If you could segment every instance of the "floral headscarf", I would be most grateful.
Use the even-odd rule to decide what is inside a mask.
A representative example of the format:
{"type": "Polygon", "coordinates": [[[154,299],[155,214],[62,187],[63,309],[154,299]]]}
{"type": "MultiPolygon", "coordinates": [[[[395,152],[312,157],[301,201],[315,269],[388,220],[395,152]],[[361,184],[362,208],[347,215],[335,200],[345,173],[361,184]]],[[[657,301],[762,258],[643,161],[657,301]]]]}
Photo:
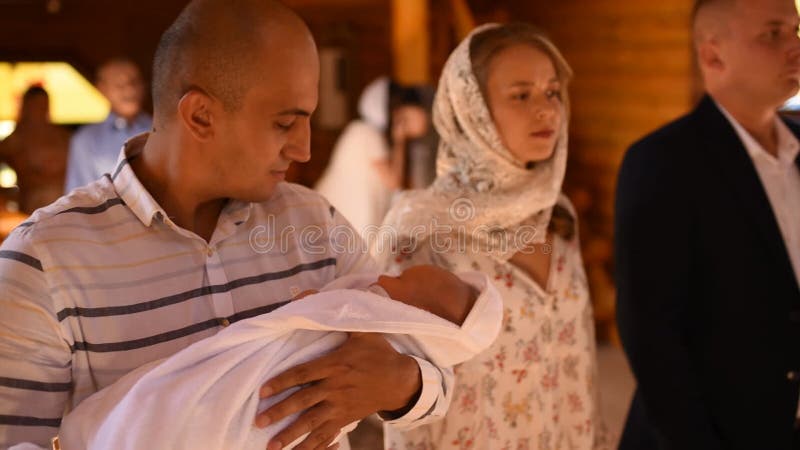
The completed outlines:
{"type": "Polygon", "coordinates": [[[533,168],[527,169],[524,163],[516,160],[502,142],[473,71],[470,55],[470,42],[474,35],[499,25],[491,24],[476,28],[452,53],[445,64],[433,105],[433,122],[441,138],[437,158],[437,178],[428,189],[401,193],[383,223],[400,237],[400,244],[419,242],[436,232],[435,226],[453,227],[453,233],[464,233],[470,240],[479,242],[483,248],[505,259],[531,244],[544,242],[553,207],[558,200],[565,174],[567,158],[567,119],[562,121],[554,153],[548,160],[536,163],[533,168]]]}

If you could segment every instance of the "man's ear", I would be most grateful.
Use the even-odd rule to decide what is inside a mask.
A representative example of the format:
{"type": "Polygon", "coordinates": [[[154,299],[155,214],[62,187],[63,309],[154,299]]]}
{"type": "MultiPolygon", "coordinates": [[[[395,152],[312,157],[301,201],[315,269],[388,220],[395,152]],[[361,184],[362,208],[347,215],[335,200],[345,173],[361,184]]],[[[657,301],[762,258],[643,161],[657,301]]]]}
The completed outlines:
{"type": "Polygon", "coordinates": [[[211,139],[214,134],[215,119],[214,115],[215,109],[215,103],[213,99],[205,93],[199,90],[191,89],[183,95],[178,104],[178,116],[183,125],[197,140],[204,141],[211,139]]]}
{"type": "Polygon", "coordinates": [[[698,60],[701,67],[707,69],[705,70],[719,71],[724,68],[724,63],[721,57],[719,42],[715,39],[708,39],[697,46],[698,60]]]}

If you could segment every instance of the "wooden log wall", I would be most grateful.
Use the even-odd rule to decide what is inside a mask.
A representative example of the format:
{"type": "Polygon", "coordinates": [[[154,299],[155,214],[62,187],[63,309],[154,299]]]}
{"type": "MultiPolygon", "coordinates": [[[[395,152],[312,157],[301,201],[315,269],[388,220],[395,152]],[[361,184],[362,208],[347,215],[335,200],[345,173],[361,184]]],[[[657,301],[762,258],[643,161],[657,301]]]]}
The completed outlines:
{"type": "Polygon", "coordinates": [[[580,212],[584,253],[601,334],[613,335],[613,318],[614,290],[611,281],[611,248],[613,236],[613,205],[617,171],[626,149],[640,137],[688,111],[696,99],[699,86],[695,73],[689,29],[692,0],[651,1],[631,0],[537,0],[522,2],[507,2],[512,17],[535,24],[547,31],[573,68],[575,77],[571,86],[572,114],[570,133],[570,159],[565,189],[572,198],[580,212]]]}
{"type": "Polygon", "coordinates": [[[58,11],[48,12],[45,1],[18,1],[0,2],[0,61],[67,61],[92,82],[96,67],[109,58],[120,56],[129,57],[139,64],[148,80],[155,47],[161,34],[174,19],[186,2],[181,0],[166,0],[146,2],[110,2],[103,0],[82,0],[78,1],[60,0],[58,11]]]}
{"type": "MultiPolygon", "coordinates": [[[[377,77],[391,74],[392,69],[391,38],[391,0],[340,0],[336,1],[314,0],[286,0],[283,2],[295,9],[307,23],[320,47],[335,47],[343,50],[347,61],[343,83],[347,94],[349,106],[348,119],[357,117],[357,102],[364,87],[377,77]]],[[[290,175],[294,181],[311,186],[321,175],[329,160],[331,150],[342,129],[326,129],[314,126],[312,136],[312,157],[309,162],[301,165],[293,165],[293,171],[290,175]]]]}
{"type": "MultiPolygon", "coordinates": [[[[0,61],[67,61],[91,81],[98,66],[110,57],[127,56],[140,65],[146,78],[150,78],[152,59],[159,38],[188,0],[142,0],[135,2],[110,2],[106,0],[58,0],[58,11],[48,12],[46,1],[9,0],[0,2],[0,61]]],[[[283,0],[286,4],[296,10],[307,22],[319,45],[335,47],[343,50],[347,61],[343,82],[349,101],[348,118],[355,116],[357,99],[366,84],[376,77],[391,72],[390,29],[391,10],[389,0],[283,0]]],[[[327,164],[330,150],[340,130],[315,128],[313,135],[314,152],[311,162],[294,168],[291,178],[304,184],[313,184],[327,164]]]]}
{"type": "MultiPolygon", "coordinates": [[[[610,281],[615,178],[622,156],[629,145],[641,136],[689,110],[699,91],[693,64],[688,21],[693,0],[646,1],[638,0],[467,0],[478,22],[516,20],[528,21],[548,31],[576,72],[571,89],[572,106],[570,163],[565,187],[580,211],[581,228],[585,257],[600,324],[612,323],[614,291],[610,281]]],[[[48,14],[45,1],[0,1],[0,60],[67,60],[90,78],[99,63],[112,56],[127,55],[139,63],[149,77],[151,59],[159,36],[185,4],[186,0],[141,0],[137,2],[113,2],[113,7],[105,0],[60,0],[60,11],[48,14]]],[[[306,20],[321,47],[341,48],[347,61],[343,83],[347,93],[349,118],[356,115],[357,98],[365,85],[379,75],[391,73],[391,0],[284,0],[306,20]]],[[[450,0],[430,0],[429,27],[431,34],[430,79],[435,83],[445,59],[456,43],[450,0]]],[[[311,186],[328,162],[329,152],[340,130],[316,128],[313,134],[313,155],[310,163],[297,167],[292,179],[311,186]]]]}

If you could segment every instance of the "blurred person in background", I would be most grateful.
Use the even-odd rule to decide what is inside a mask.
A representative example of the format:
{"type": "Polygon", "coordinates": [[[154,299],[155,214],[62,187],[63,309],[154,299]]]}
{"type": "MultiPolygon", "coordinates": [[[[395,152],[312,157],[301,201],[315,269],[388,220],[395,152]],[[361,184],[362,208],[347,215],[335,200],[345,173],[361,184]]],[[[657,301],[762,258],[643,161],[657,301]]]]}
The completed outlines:
{"type": "Polygon", "coordinates": [[[50,120],[49,95],[42,86],[32,86],[23,95],[15,131],[0,143],[0,161],[4,161],[16,171],[19,190],[19,207],[22,212],[29,213],[58,199],[62,192],[70,133],[62,127],[52,124],[50,120]]]}
{"type": "Polygon", "coordinates": [[[81,127],[74,135],[69,146],[69,159],[67,167],[66,183],[64,188],[65,194],[77,187],[88,184],[112,170],[116,163],[116,159],[124,142],[135,135],[148,131],[152,128],[152,117],[142,110],[145,88],[139,68],[132,61],[122,58],[116,58],[108,61],[99,67],[96,76],[96,87],[106,97],[110,104],[110,112],[107,118],[102,122],[81,127]]]}
{"type": "Polygon", "coordinates": [[[386,76],[375,80],[366,87],[359,102],[359,118],[348,124],[334,147],[329,165],[314,188],[329,200],[350,222],[356,230],[366,237],[368,226],[379,226],[390,206],[392,197],[395,192],[409,187],[409,148],[413,141],[425,137],[429,130],[429,114],[415,88],[402,87],[393,83],[386,76]]]}

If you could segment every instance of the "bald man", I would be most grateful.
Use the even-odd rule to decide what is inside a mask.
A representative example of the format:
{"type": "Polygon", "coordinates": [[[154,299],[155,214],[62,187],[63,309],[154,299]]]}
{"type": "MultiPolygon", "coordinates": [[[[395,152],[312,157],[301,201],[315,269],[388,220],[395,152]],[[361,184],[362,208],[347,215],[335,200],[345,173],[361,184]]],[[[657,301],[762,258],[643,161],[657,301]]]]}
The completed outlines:
{"type": "MultiPolygon", "coordinates": [[[[126,142],[112,173],[40,210],[11,234],[0,250],[0,448],[22,440],[44,445],[56,434],[64,412],[141,365],[171,355],[237,321],[271,311],[301,291],[320,288],[340,276],[376,270],[357,232],[319,194],[283,181],[290,164],[309,160],[310,116],[317,105],[319,67],[317,51],[310,32],[300,18],[277,2],[261,0],[199,0],[191,2],[160,39],[153,67],[154,129],[126,142]]],[[[302,415],[272,440],[269,449],[277,449],[310,431],[298,450],[326,448],[344,425],[379,411],[384,418],[411,427],[444,415],[453,374],[423,360],[399,354],[379,335],[355,333],[333,353],[285,372],[259,389],[264,398],[298,385],[304,387],[253,419],[260,427],[301,411],[302,415]]]]}
{"type": "Polygon", "coordinates": [[[800,77],[799,19],[794,0],[706,0],[697,2],[693,18],[695,50],[707,93],[692,112],[643,138],[629,149],[619,173],[616,212],[616,265],[619,331],[638,385],[619,449],[676,450],[755,449],[784,450],[800,448],[796,423],[800,377],[800,165],[798,158],[800,127],[781,118],[776,111],[788,99],[797,93],[800,77]]]}
{"type": "Polygon", "coordinates": [[[144,83],[139,69],[134,62],[123,58],[114,58],[104,63],[98,68],[96,76],[96,86],[109,102],[111,112],[103,122],[82,126],[73,136],[70,143],[65,186],[65,192],[92,182],[113,170],[121,146],[127,139],[151,129],[152,117],[142,110],[145,91],[144,83]]]}

